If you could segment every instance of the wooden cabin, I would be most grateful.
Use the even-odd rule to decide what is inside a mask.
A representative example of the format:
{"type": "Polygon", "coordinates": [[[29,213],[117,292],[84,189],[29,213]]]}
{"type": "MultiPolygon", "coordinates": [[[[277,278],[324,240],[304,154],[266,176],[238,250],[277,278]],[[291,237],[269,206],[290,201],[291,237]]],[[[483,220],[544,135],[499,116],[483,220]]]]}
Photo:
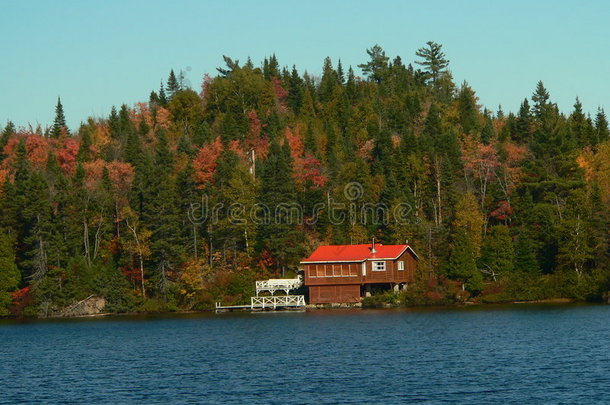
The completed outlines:
{"type": "Polygon", "coordinates": [[[382,245],[373,241],[371,244],[319,246],[308,258],[300,262],[304,270],[305,276],[305,284],[309,290],[309,303],[356,303],[372,289],[398,289],[405,286],[414,279],[418,256],[409,245],[382,245]]]}

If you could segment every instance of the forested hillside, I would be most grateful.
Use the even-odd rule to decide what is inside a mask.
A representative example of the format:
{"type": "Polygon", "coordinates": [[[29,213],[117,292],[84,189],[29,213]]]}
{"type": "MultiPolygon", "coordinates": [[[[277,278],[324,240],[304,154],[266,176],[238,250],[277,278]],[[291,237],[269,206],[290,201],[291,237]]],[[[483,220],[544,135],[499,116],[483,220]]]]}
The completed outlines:
{"type": "Polygon", "coordinates": [[[59,99],[54,124],[48,128],[17,128],[9,121],[0,137],[0,315],[51,315],[74,302],[95,294],[106,298],[108,311],[207,309],[216,301],[237,302],[249,296],[255,279],[294,272],[299,261],[321,243],[346,244],[377,240],[388,244],[409,242],[420,256],[418,281],[410,289],[407,302],[430,303],[469,299],[488,301],[553,298],[601,299],[609,288],[610,264],[610,139],[607,119],[601,107],[593,117],[585,113],[578,98],[571,112],[561,112],[541,81],[515,114],[478,105],[475,91],[467,83],[455,84],[441,46],[430,41],[408,61],[388,57],[380,46],[369,48],[363,64],[353,68],[326,58],[317,77],[283,65],[273,55],[258,65],[226,58],[215,76],[205,76],[200,89],[186,88],[182,74],[174,72],[138,104],[114,107],[106,118],[90,118],[78,128],[68,128],[59,99]]]}

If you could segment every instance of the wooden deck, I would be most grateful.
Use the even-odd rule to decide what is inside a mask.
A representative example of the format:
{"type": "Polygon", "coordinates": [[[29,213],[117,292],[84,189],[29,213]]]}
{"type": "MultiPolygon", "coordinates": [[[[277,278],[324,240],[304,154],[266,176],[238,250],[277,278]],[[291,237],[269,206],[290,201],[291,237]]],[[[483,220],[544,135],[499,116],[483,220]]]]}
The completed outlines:
{"type": "Polygon", "coordinates": [[[292,279],[272,279],[261,281],[256,281],[256,293],[257,297],[261,292],[268,292],[273,295],[277,291],[283,291],[287,295],[289,294],[290,290],[297,289],[302,286],[304,280],[300,277],[292,279]]]}

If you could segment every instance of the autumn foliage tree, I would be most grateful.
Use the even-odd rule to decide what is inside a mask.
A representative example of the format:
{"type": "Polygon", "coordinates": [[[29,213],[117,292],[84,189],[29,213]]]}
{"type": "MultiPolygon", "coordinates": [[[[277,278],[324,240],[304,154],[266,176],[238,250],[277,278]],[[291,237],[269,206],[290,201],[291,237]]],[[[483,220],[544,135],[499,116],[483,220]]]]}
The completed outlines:
{"type": "Polygon", "coordinates": [[[140,103],[113,106],[106,117],[84,119],[79,129],[68,130],[61,100],[57,99],[54,121],[47,127],[20,127],[8,122],[0,134],[0,261],[0,314],[5,314],[16,288],[28,314],[52,315],[85,295],[104,295],[112,311],[188,309],[209,306],[216,300],[238,301],[248,297],[255,277],[274,277],[297,270],[299,260],[318,245],[366,242],[373,237],[385,243],[409,243],[417,248],[427,281],[442,289],[461,284],[473,299],[484,299],[489,289],[503,300],[557,296],[601,299],[609,276],[610,132],[603,108],[589,116],[578,99],[571,111],[562,113],[541,81],[515,112],[485,109],[470,84],[454,85],[444,48],[431,40],[409,58],[388,55],[379,44],[366,50],[363,63],[354,68],[330,57],[322,61],[319,75],[282,65],[274,54],[258,65],[225,56],[216,76],[204,75],[200,94],[189,88],[183,72],[172,70],[140,103]],[[385,214],[359,215],[372,207],[386,207],[385,214]],[[358,193],[345,194],[347,184],[358,193]]]}

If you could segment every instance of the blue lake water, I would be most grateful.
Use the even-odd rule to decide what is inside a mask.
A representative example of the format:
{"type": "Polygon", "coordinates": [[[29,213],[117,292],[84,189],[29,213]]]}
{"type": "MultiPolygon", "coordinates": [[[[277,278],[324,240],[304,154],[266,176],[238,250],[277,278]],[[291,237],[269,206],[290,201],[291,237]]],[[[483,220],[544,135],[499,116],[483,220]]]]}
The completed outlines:
{"type": "Polygon", "coordinates": [[[156,317],[119,317],[18,322],[0,320],[0,404],[172,403],[240,404],[431,403],[515,403],[606,403],[610,401],[610,306],[582,305],[512,305],[480,308],[401,310],[347,310],[303,312],[183,315],[156,317]]]}

